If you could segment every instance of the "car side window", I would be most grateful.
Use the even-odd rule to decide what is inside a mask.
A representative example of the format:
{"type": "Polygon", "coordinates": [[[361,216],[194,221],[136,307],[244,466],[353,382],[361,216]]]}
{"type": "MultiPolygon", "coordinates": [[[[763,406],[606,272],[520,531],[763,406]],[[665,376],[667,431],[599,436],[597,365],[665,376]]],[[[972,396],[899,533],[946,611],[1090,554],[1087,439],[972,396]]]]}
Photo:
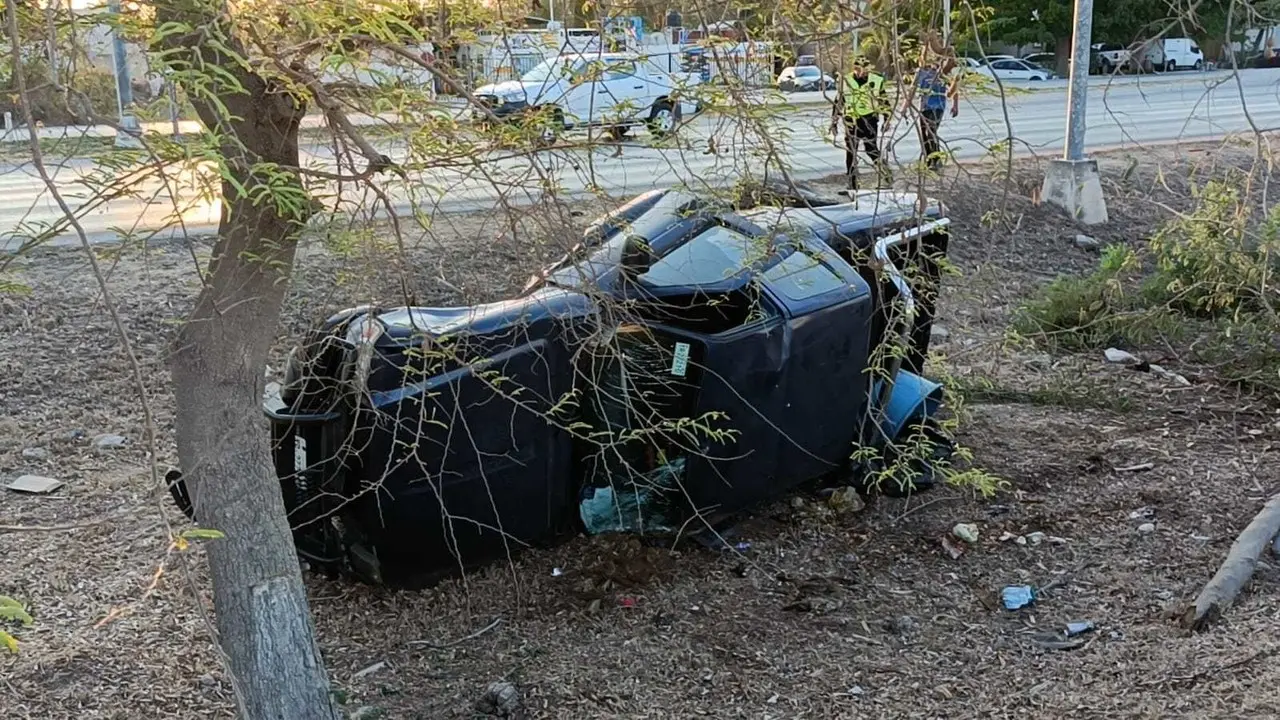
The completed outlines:
{"type": "Polygon", "coordinates": [[[993,64],[993,68],[1000,70],[1018,70],[1023,69],[1011,61],[1003,60],[1005,61],[999,61],[993,64]]]}
{"type": "Polygon", "coordinates": [[[844,281],[822,262],[800,250],[791,253],[778,263],[764,273],[765,280],[775,289],[792,301],[800,301],[830,292],[843,286],[844,281]]]}
{"type": "Polygon", "coordinates": [[[647,271],[639,276],[640,282],[652,287],[703,286],[721,282],[767,257],[772,251],[772,242],[766,238],[752,238],[722,226],[715,226],[701,233],[653,263],[647,271]]]}
{"type": "Polygon", "coordinates": [[[603,79],[607,81],[624,79],[636,75],[636,66],[634,62],[624,60],[620,61],[611,62],[606,66],[603,79]]]}

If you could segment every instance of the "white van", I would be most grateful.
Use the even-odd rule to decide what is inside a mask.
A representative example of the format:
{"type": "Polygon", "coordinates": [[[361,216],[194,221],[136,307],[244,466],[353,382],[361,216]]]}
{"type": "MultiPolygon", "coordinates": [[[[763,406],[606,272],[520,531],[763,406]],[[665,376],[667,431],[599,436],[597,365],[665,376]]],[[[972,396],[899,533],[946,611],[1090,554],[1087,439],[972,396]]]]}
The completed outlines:
{"type": "Polygon", "coordinates": [[[1160,42],[1153,42],[1147,53],[1147,59],[1154,69],[1170,71],[1181,69],[1190,69],[1201,70],[1204,66],[1204,56],[1202,51],[1195,41],[1189,38],[1167,38],[1160,42]]]}

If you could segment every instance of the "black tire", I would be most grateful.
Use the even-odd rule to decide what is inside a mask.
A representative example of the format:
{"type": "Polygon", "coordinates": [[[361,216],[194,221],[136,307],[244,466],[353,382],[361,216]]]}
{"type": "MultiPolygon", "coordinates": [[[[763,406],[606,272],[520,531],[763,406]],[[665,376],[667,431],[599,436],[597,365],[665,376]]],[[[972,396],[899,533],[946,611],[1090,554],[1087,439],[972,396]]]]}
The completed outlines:
{"type": "Polygon", "coordinates": [[[656,138],[663,138],[675,132],[678,121],[678,115],[675,106],[668,100],[660,100],[652,105],[650,116],[646,123],[650,134],[656,138]]]}
{"type": "Polygon", "coordinates": [[[1176,61],[1172,60],[1167,60],[1164,68],[1166,72],[1173,72],[1177,70],[1177,65],[1176,61]]]}
{"type": "Polygon", "coordinates": [[[559,108],[551,108],[549,112],[542,108],[535,108],[534,112],[537,116],[538,128],[539,135],[536,139],[538,144],[544,146],[554,145],[564,131],[564,114],[559,108]]]}
{"type": "Polygon", "coordinates": [[[1030,79],[1030,81],[1035,82],[1044,80],[1044,78],[1040,76],[1036,75],[1033,75],[1030,79]]]}
{"type": "Polygon", "coordinates": [[[1199,71],[1203,70],[1204,64],[1202,60],[1198,60],[1194,63],[1193,68],[1195,71],[1199,71]]]}

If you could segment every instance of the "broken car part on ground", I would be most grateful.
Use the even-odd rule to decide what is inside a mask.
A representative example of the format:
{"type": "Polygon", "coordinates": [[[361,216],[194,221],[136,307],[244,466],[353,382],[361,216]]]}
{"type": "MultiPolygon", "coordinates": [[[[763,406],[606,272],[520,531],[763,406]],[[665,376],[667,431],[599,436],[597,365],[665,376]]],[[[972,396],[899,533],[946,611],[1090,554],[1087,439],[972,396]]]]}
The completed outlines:
{"type": "MultiPolygon", "coordinates": [[[[279,398],[267,401],[276,463],[299,554],[314,566],[380,583],[409,587],[583,530],[689,534],[817,478],[836,478],[856,485],[893,462],[894,448],[910,433],[918,453],[901,459],[916,488],[932,483],[933,461],[949,456],[950,446],[932,421],[942,389],[919,375],[929,345],[940,256],[946,253],[948,221],[941,206],[902,193],[866,192],[849,201],[821,197],[808,189],[767,187],[749,202],[723,203],[674,189],[645,193],[596,221],[571,253],[536,278],[517,299],[471,307],[354,308],[329,318],[292,354],[279,398]],[[873,368],[873,353],[881,346],[898,349],[873,368]],[[877,458],[852,460],[856,448],[876,448],[877,458]]],[[[194,516],[177,471],[170,483],[178,503],[194,516]]]]}

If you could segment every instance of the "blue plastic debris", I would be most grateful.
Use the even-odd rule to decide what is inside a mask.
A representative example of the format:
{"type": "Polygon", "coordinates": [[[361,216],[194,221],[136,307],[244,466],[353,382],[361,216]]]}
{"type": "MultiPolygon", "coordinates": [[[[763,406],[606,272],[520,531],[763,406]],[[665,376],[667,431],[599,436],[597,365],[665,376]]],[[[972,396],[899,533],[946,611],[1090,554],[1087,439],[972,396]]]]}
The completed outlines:
{"type": "Polygon", "coordinates": [[[1004,607],[1009,610],[1016,610],[1032,604],[1035,598],[1034,590],[1031,586],[1021,585],[1019,586],[1008,586],[1003,588],[1001,596],[1004,607]]]}
{"type": "Polygon", "coordinates": [[[1096,625],[1091,621],[1085,621],[1081,622],[1071,622],[1067,624],[1065,633],[1067,637],[1073,637],[1091,632],[1096,629],[1096,625]]]}

